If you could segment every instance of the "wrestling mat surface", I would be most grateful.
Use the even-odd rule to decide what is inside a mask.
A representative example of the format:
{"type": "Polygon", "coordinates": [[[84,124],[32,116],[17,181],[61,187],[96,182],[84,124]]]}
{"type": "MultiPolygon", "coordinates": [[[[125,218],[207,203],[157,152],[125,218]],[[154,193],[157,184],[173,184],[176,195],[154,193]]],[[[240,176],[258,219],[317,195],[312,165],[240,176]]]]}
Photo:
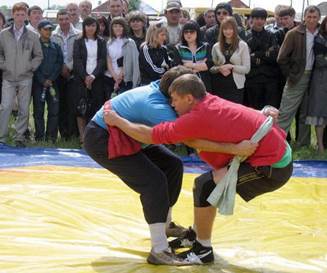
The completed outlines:
{"type": "MultiPolygon", "coordinates": [[[[115,176],[98,166],[80,150],[40,149],[23,149],[1,148],[0,156],[0,273],[110,273],[141,272],[172,273],[179,272],[250,273],[254,272],[275,273],[288,273],[327,272],[327,162],[296,162],[293,178],[280,190],[260,197],[247,204],[238,197],[234,215],[226,217],[218,214],[215,222],[213,242],[216,260],[213,265],[184,267],[155,266],[149,265],[145,261],[150,248],[149,232],[143,217],[138,195],[131,191],[115,176]]],[[[173,213],[173,218],[177,223],[187,226],[192,224],[192,189],[193,179],[207,167],[188,159],[182,192],[173,213]]]]}

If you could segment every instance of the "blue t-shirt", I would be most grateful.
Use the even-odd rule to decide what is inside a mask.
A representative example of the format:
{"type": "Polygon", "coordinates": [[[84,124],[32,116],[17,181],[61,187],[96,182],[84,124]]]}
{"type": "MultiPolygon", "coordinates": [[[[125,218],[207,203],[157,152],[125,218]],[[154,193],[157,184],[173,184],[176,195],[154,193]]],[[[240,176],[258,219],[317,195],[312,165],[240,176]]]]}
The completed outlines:
{"type": "MultiPolygon", "coordinates": [[[[172,121],[176,119],[176,113],[170,105],[168,99],[162,93],[159,88],[160,81],[159,80],[149,84],[149,85],[138,87],[123,93],[111,99],[111,103],[112,109],[118,113],[122,117],[132,122],[139,123],[149,126],[153,126],[165,121],[172,121]]],[[[104,121],[103,115],[104,107],[102,107],[95,115],[92,119],[95,122],[102,128],[107,129],[107,126],[104,121]]]]}

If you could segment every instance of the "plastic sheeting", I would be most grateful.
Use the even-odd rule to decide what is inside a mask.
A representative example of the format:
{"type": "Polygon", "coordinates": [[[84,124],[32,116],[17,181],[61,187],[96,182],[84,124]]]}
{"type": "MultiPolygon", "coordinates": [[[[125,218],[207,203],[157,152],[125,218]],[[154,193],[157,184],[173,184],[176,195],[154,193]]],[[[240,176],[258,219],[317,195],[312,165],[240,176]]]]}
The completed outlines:
{"type": "MultiPolygon", "coordinates": [[[[215,223],[213,241],[216,260],[213,265],[185,267],[151,266],[145,262],[150,246],[148,229],[143,217],[138,195],[131,191],[116,177],[105,170],[97,168],[50,166],[39,166],[0,168],[0,273],[104,273],[139,272],[174,273],[181,272],[250,273],[255,272],[288,273],[327,272],[327,186],[325,178],[292,178],[289,183],[280,190],[257,198],[248,204],[237,198],[235,214],[227,217],[217,216],[215,223]]],[[[173,214],[174,220],[186,226],[192,224],[192,185],[195,174],[185,174],[183,188],[173,214]]],[[[29,163],[18,156],[22,164],[29,163]]]]}
{"type": "MultiPolygon", "coordinates": [[[[0,146],[0,168],[17,167],[24,166],[47,165],[67,166],[86,167],[101,167],[87,156],[87,155],[83,150],[75,149],[65,149],[43,148],[16,148],[6,145],[4,146],[0,146]]],[[[327,161],[307,161],[299,161],[295,162],[294,167],[293,176],[300,177],[316,177],[327,178],[327,161]]],[[[185,167],[185,171],[189,173],[203,173],[210,168],[197,157],[182,157],[185,167]]]]}

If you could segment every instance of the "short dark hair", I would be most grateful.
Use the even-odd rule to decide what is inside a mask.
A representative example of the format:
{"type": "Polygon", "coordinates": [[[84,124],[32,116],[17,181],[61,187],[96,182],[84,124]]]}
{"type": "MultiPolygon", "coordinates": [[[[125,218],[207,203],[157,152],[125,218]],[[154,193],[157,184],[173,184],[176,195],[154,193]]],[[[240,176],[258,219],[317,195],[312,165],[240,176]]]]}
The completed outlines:
{"type": "Polygon", "coordinates": [[[261,18],[266,19],[268,16],[268,14],[266,10],[262,8],[258,8],[260,7],[256,8],[253,8],[250,14],[250,17],[253,18],[261,18]]]}
{"type": "Polygon", "coordinates": [[[174,80],[169,88],[169,94],[170,94],[174,92],[181,96],[190,94],[191,95],[196,99],[203,99],[206,95],[206,88],[203,82],[197,75],[193,74],[186,74],[181,76],[174,80]]]}
{"type": "Polygon", "coordinates": [[[43,14],[43,10],[41,9],[42,8],[36,5],[33,6],[28,9],[28,16],[30,16],[31,12],[35,10],[41,11],[43,14]]]}
{"type": "Polygon", "coordinates": [[[84,39],[87,38],[86,35],[86,29],[85,31],[86,26],[89,26],[95,23],[96,25],[96,30],[94,36],[95,40],[97,38],[99,31],[99,24],[97,20],[95,18],[91,17],[87,16],[89,17],[87,17],[83,20],[82,27],[82,36],[84,39]]]}
{"type": "Polygon", "coordinates": [[[287,16],[294,17],[296,13],[295,9],[292,7],[284,7],[286,8],[282,8],[278,11],[277,16],[282,17],[287,16]]]}
{"type": "Polygon", "coordinates": [[[182,28],[181,33],[181,41],[182,45],[188,46],[186,39],[185,41],[184,32],[188,30],[192,30],[196,32],[197,34],[196,42],[198,47],[201,43],[201,39],[202,37],[199,24],[195,21],[193,20],[189,20],[191,21],[186,22],[182,28]]]}
{"type": "Polygon", "coordinates": [[[68,11],[65,9],[60,9],[58,12],[56,18],[57,16],[57,20],[59,16],[65,15],[69,15],[68,11]]]}
{"type": "Polygon", "coordinates": [[[118,24],[122,26],[123,28],[123,32],[122,37],[128,37],[129,29],[126,20],[122,17],[118,16],[120,17],[115,17],[111,20],[110,27],[110,38],[116,38],[115,34],[113,32],[113,26],[114,24],[118,24]]]}
{"type": "Polygon", "coordinates": [[[321,12],[319,8],[317,6],[313,5],[310,5],[305,9],[304,14],[305,16],[307,13],[311,13],[318,12],[319,16],[321,16],[321,12]]]}
{"type": "Polygon", "coordinates": [[[209,15],[208,14],[208,13],[212,13],[210,12],[215,13],[215,10],[211,8],[209,9],[208,9],[202,14],[205,16],[209,15]]]}
{"type": "Polygon", "coordinates": [[[160,81],[160,89],[163,94],[167,97],[169,97],[169,88],[173,81],[182,75],[187,74],[193,74],[193,73],[192,69],[187,68],[181,65],[178,65],[165,72],[160,81]]]}

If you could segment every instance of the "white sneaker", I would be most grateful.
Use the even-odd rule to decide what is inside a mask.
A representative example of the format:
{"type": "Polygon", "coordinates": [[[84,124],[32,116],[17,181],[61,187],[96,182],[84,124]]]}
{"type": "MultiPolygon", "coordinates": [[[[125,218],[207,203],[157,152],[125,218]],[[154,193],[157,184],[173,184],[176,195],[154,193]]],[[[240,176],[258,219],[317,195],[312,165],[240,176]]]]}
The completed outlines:
{"type": "Polygon", "coordinates": [[[147,259],[147,261],[149,264],[158,265],[171,265],[175,266],[192,265],[192,263],[186,259],[183,259],[176,256],[175,254],[168,251],[167,250],[162,252],[157,253],[152,250],[154,249],[152,249],[147,259]]]}

